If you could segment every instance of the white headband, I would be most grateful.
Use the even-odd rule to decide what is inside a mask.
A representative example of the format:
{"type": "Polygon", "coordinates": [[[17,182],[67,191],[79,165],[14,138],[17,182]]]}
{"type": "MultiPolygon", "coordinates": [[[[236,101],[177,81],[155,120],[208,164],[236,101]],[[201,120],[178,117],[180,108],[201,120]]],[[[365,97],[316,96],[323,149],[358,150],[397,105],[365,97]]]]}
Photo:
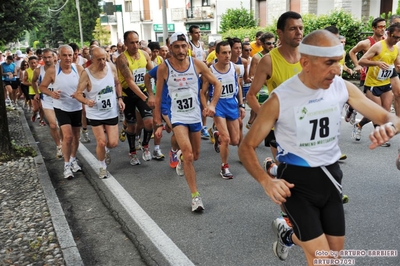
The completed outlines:
{"type": "Polygon", "coordinates": [[[313,56],[322,57],[334,57],[343,56],[344,52],[344,49],[342,44],[336,45],[337,46],[324,47],[311,45],[300,43],[299,47],[299,51],[301,54],[305,54],[313,56]]]}

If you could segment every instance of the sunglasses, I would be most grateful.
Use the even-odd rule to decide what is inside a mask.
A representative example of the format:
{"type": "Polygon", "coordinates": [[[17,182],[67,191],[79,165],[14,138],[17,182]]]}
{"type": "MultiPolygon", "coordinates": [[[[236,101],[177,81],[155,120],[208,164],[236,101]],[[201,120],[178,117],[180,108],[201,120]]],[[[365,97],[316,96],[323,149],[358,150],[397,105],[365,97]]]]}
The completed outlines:
{"type": "Polygon", "coordinates": [[[396,36],[392,34],[391,37],[397,40],[399,40],[400,38],[400,36],[396,36]]]}
{"type": "Polygon", "coordinates": [[[381,26],[377,26],[374,28],[384,29],[387,27],[384,25],[379,25],[381,26]]]}
{"type": "Polygon", "coordinates": [[[264,42],[265,45],[275,45],[275,43],[271,42],[264,42]]]}

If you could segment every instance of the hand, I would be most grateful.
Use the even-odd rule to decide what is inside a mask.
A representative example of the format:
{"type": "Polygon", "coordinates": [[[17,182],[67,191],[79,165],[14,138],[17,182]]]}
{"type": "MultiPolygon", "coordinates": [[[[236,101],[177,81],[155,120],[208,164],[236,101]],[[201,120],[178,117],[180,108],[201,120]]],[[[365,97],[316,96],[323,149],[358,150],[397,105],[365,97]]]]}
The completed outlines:
{"type": "Polygon", "coordinates": [[[383,62],[379,61],[381,62],[378,62],[378,67],[384,70],[386,70],[390,68],[390,65],[386,64],[388,63],[383,62]]]}
{"type": "Polygon", "coordinates": [[[51,97],[55,99],[60,99],[61,91],[59,90],[55,91],[53,91],[51,97]]]}
{"type": "Polygon", "coordinates": [[[163,127],[158,127],[155,131],[154,133],[155,137],[160,138],[162,138],[162,135],[163,127]]]}
{"type": "Polygon", "coordinates": [[[120,98],[118,102],[119,106],[120,113],[121,112],[123,112],[125,108],[125,104],[121,98],[120,98]]]}
{"type": "Polygon", "coordinates": [[[355,67],[354,70],[356,72],[361,73],[361,71],[363,68],[363,67],[359,65],[355,67]]]}
{"type": "Polygon", "coordinates": [[[155,107],[155,97],[156,96],[152,95],[148,97],[147,105],[152,109],[156,108],[155,107]]]}
{"type": "Polygon", "coordinates": [[[35,94],[34,99],[34,100],[39,101],[40,99],[40,95],[39,94],[35,94]]]}
{"type": "Polygon", "coordinates": [[[353,75],[353,70],[351,69],[347,69],[347,71],[350,76],[353,75]]]}
{"type": "Polygon", "coordinates": [[[244,118],[246,114],[246,112],[244,108],[239,108],[240,111],[240,115],[241,119],[245,119],[244,118]]]}
{"type": "Polygon", "coordinates": [[[279,205],[286,202],[286,198],[291,196],[290,188],[294,188],[294,184],[292,184],[282,179],[273,179],[271,180],[269,176],[268,178],[272,181],[270,181],[268,186],[263,185],[265,191],[267,195],[271,198],[273,202],[279,205]]]}
{"type": "Polygon", "coordinates": [[[87,100],[86,103],[87,106],[91,108],[92,107],[94,106],[96,102],[93,100],[87,100]]]}
{"type": "Polygon", "coordinates": [[[369,146],[370,149],[374,149],[379,146],[383,144],[393,137],[397,132],[395,128],[392,123],[386,123],[386,124],[379,126],[378,126],[370,133],[369,137],[371,141],[371,143],[369,146]]]}
{"type": "Polygon", "coordinates": [[[203,109],[203,115],[206,116],[213,117],[215,113],[215,106],[213,105],[209,105],[203,109]]]}

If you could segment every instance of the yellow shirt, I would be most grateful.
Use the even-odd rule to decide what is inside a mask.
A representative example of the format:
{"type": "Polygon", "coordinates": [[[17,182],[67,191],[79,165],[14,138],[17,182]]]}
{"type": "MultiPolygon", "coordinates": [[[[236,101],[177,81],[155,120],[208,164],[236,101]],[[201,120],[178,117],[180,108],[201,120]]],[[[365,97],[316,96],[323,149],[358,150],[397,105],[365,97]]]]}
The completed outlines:
{"type": "MultiPolygon", "coordinates": [[[[131,57],[127,51],[123,51],[127,59],[129,64],[129,68],[132,72],[133,77],[134,81],[139,88],[143,91],[145,90],[144,77],[146,73],[147,60],[142,51],[139,49],[138,51],[139,55],[139,59],[135,60],[131,57]]],[[[123,89],[125,89],[129,87],[129,86],[122,74],[121,74],[119,70],[118,71],[118,78],[121,84],[123,89]]],[[[122,96],[126,96],[127,95],[123,92],[122,96]]]]}
{"type": "Polygon", "coordinates": [[[257,45],[256,41],[252,41],[250,44],[250,45],[252,49],[251,53],[250,51],[250,56],[252,57],[259,52],[260,52],[264,49],[263,48],[260,44],[260,46],[257,45]]]}
{"type": "Polygon", "coordinates": [[[381,61],[386,63],[392,67],[387,70],[383,70],[377,66],[369,66],[368,71],[366,76],[365,85],[370,87],[383,86],[390,84],[390,78],[393,73],[394,67],[394,63],[398,55],[398,49],[396,45],[394,45],[392,51],[388,49],[386,41],[384,40],[380,41],[382,44],[382,48],[381,52],[370,59],[372,61],[381,61]]]}
{"type": "MultiPolygon", "coordinates": [[[[30,67],[26,69],[26,73],[28,78],[28,82],[31,83],[32,83],[33,73],[34,75],[34,69],[33,71],[30,67]]],[[[30,84],[29,89],[29,95],[35,95],[35,92],[32,86],[30,84]]],[[[38,92],[40,93],[40,91],[38,88],[38,92]]]]}
{"type": "Polygon", "coordinates": [[[216,58],[216,53],[214,49],[211,53],[210,52],[206,59],[207,64],[209,64],[213,63],[216,58]]]}
{"type": "Polygon", "coordinates": [[[271,77],[266,80],[269,93],[277,87],[282,83],[300,72],[302,69],[300,62],[293,64],[287,62],[283,56],[279,52],[278,48],[274,48],[269,52],[271,59],[272,66],[272,70],[271,77]]]}

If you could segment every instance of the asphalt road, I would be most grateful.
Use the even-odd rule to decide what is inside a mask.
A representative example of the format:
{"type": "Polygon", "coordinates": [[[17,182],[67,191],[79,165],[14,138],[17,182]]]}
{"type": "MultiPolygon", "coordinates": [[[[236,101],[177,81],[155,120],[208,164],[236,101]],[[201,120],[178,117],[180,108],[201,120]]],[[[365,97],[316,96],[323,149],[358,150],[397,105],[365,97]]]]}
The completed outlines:
{"type": "MultiPolygon", "coordinates": [[[[272,243],[277,239],[271,229],[271,223],[279,214],[279,207],[270,201],[258,183],[248,174],[239,161],[236,147],[231,147],[229,163],[231,171],[234,175],[234,180],[224,180],[219,176],[220,157],[214,150],[210,141],[202,140],[200,159],[195,163],[198,187],[205,205],[205,210],[202,214],[192,213],[190,207],[190,193],[184,177],[177,176],[176,171],[168,166],[169,135],[164,131],[161,148],[166,157],[164,161],[154,161],[145,162],[141,159],[142,164],[138,166],[130,166],[128,155],[128,142],[122,142],[111,151],[112,161],[108,169],[113,177],[101,181],[90,165],[96,165],[96,160],[91,153],[95,154],[95,144],[93,134],[91,143],[81,145],[78,157],[83,164],[84,173],[71,181],[58,180],[58,193],[61,193],[60,200],[65,210],[77,209],[94,214],[96,210],[88,211],[88,202],[77,199],[73,200],[68,196],[69,191],[80,190],[71,197],[77,197],[86,191],[96,191],[99,196],[94,196],[92,201],[103,202],[95,208],[108,208],[107,220],[110,224],[105,227],[101,222],[102,218],[95,215],[89,219],[74,218],[78,234],[85,230],[85,235],[90,246],[95,248],[104,258],[93,265],[208,265],[305,265],[305,259],[300,247],[293,247],[286,262],[280,262],[272,253],[272,243]],[[106,234],[100,242],[94,236],[106,234]],[[118,262],[113,260],[119,258],[118,262]]],[[[368,134],[372,129],[372,125],[365,125],[361,141],[356,142],[351,139],[352,126],[343,121],[341,129],[340,146],[342,150],[348,157],[341,165],[344,174],[343,189],[350,199],[349,203],[345,205],[346,225],[346,236],[345,249],[358,251],[379,250],[395,250],[397,257],[374,257],[370,256],[350,257],[356,265],[400,265],[400,259],[397,253],[400,248],[400,238],[399,199],[400,173],[395,166],[399,136],[393,139],[389,148],[380,147],[372,151],[368,147],[368,134]]],[[[92,262],[96,257],[95,251],[78,243],[78,248],[82,249],[82,258],[92,262]]],[[[261,145],[258,149],[259,163],[267,156],[271,156],[269,149],[261,145]]],[[[53,171],[59,171],[61,163],[53,162],[53,171]]],[[[50,145],[41,145],[49,149],[51,142],[40,140],[50,145]]],[[[210,118],[207,126],[212,124],[210,118]]]]}

